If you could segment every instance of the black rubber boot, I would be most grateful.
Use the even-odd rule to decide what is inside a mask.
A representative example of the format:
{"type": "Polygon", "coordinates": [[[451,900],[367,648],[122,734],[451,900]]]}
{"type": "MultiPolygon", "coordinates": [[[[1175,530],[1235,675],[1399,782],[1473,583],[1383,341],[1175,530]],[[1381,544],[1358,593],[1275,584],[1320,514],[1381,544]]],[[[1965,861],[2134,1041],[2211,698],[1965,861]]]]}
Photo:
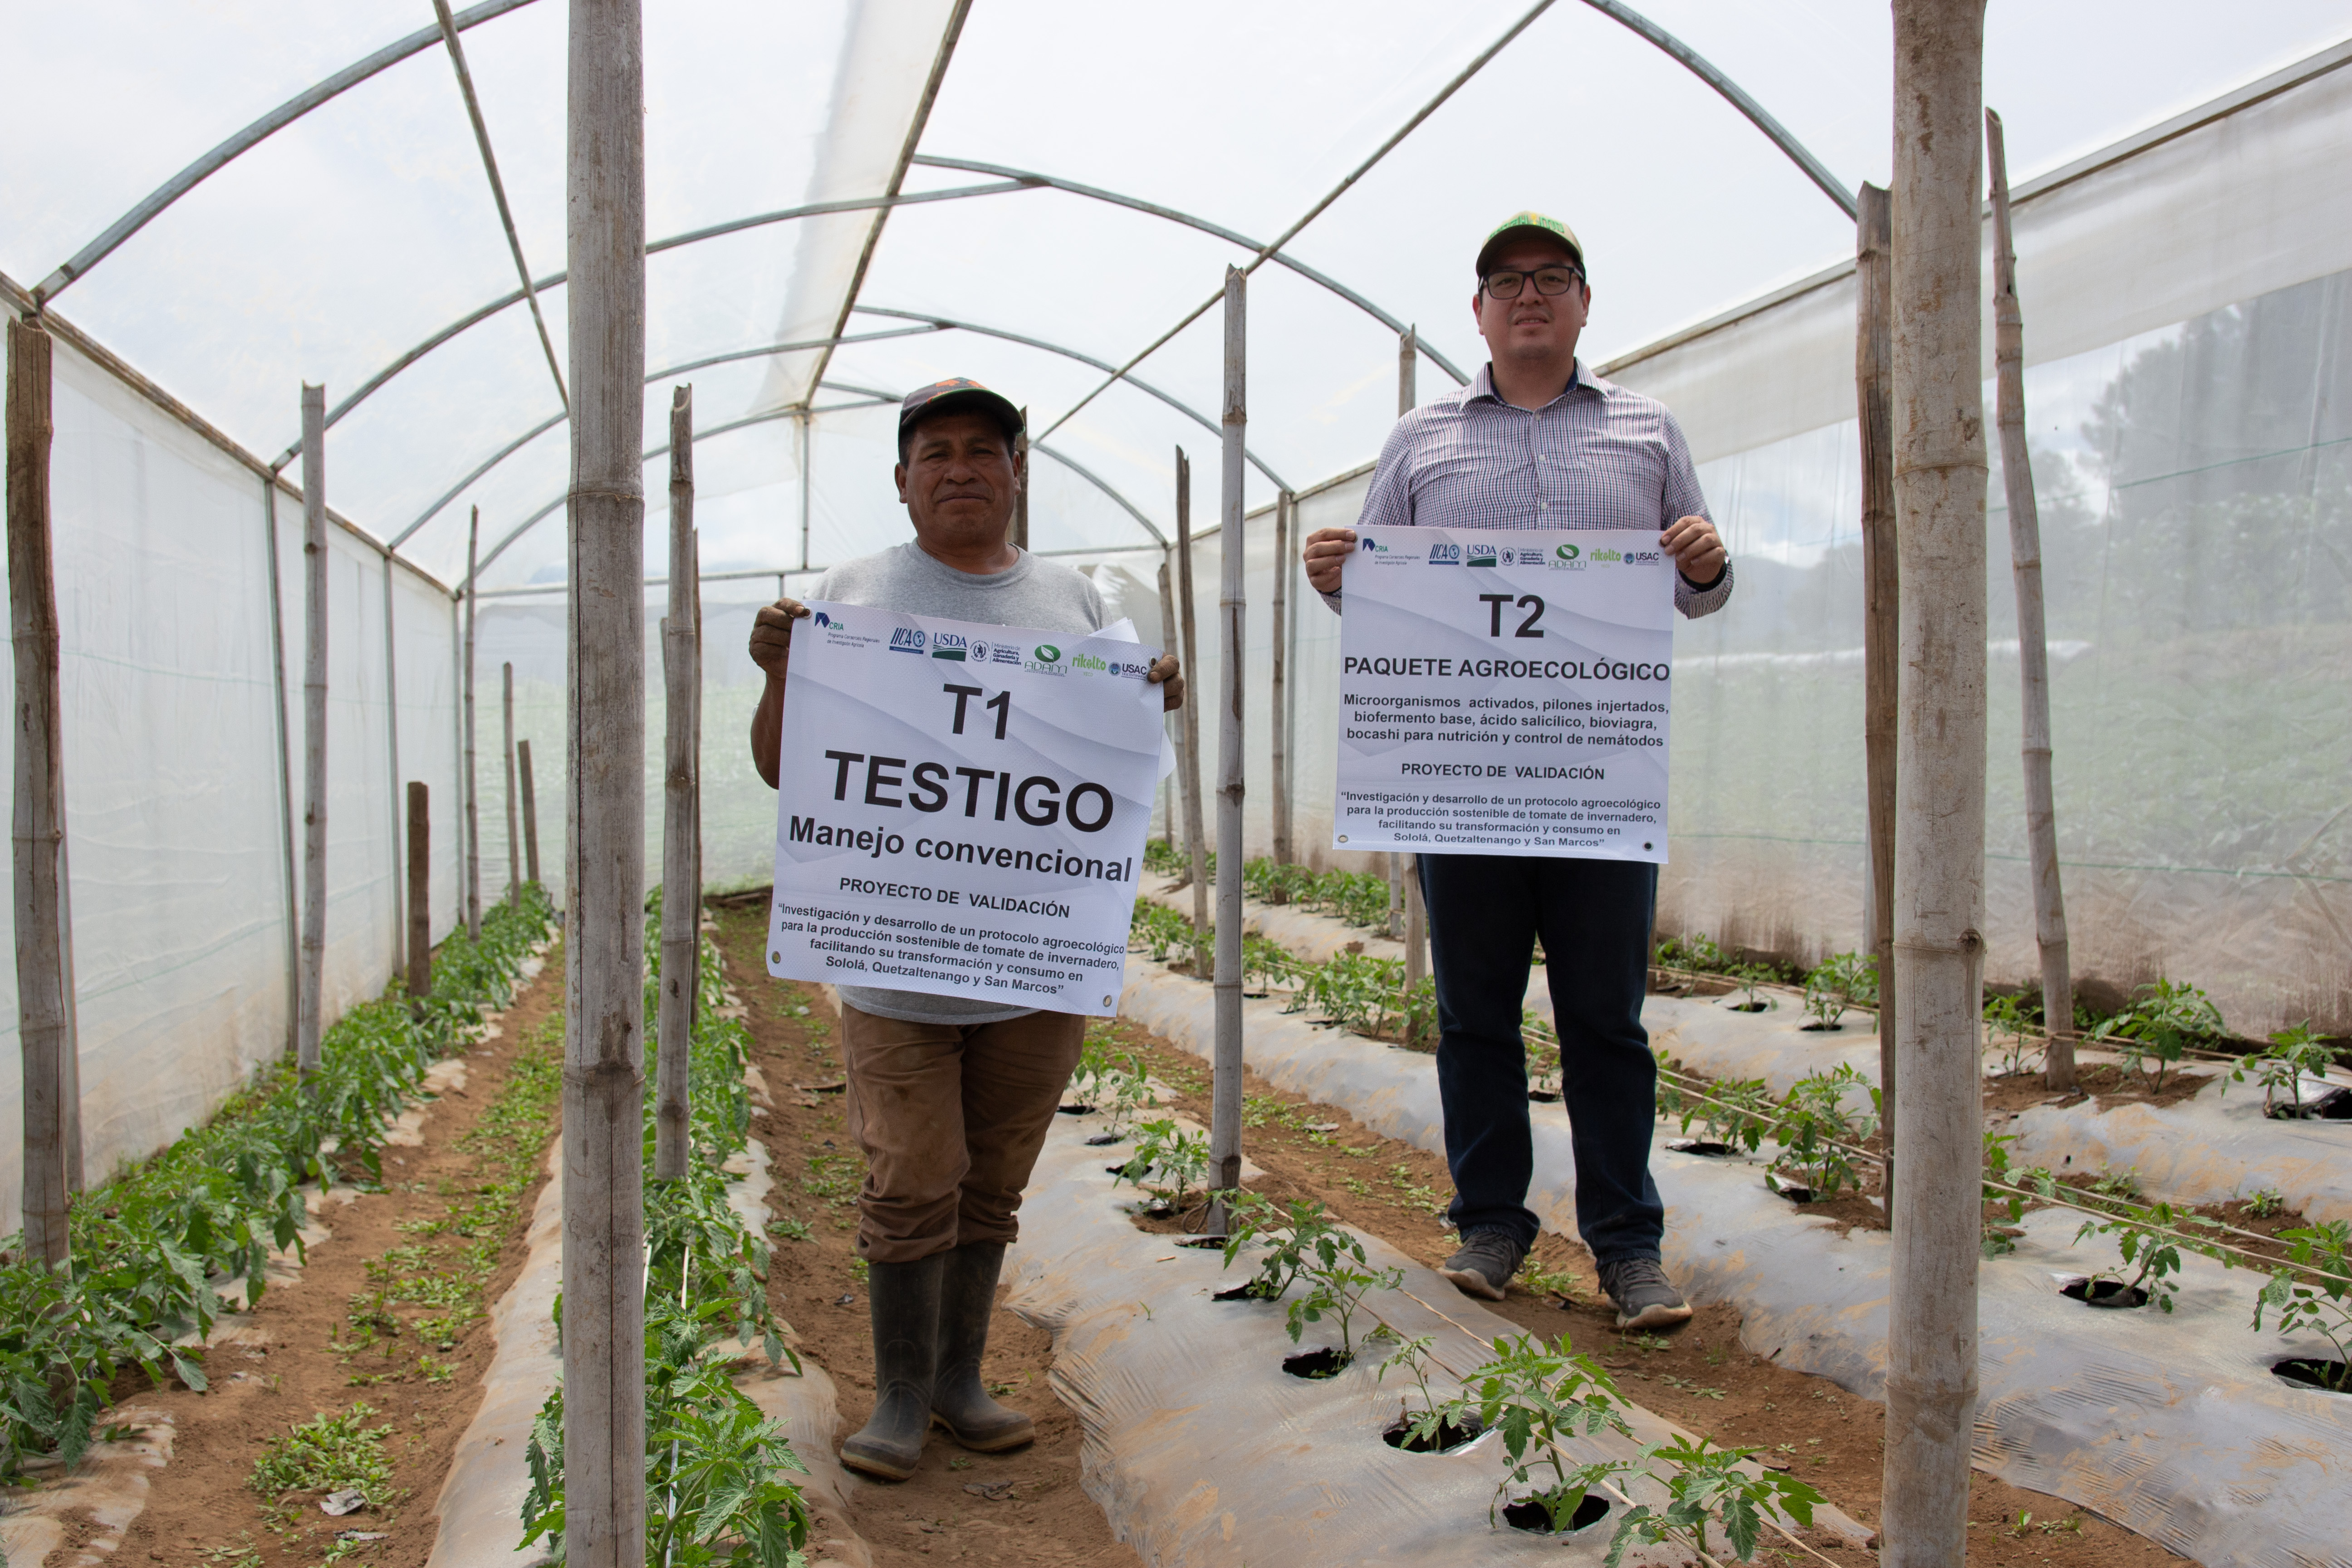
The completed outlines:
{"type": "Polygon", "coordinates": [[[991,1399],[981,1374],[1005,1245],[998,1242],[963,1244],[946,1255],[946,1267],[940,1292],[939,1371],[930,1407],[937,1420],[965,1447],[982,1452],[999,1452],[1034,1441],[1032,1417],[991,1399]]]}
{"type": "Polygon", "coordinates": [[[896,1480],[907,1479],[916,1469],[928,1429],[937,1363],[942,1277],[948,1255],[936,1255],[913,1263],[869,1263],[867,1283],[875,1352],[876,1408],[865,1427],[843,1443],[840,1458],[845,1464],[867,1475],[896,1480]]]}

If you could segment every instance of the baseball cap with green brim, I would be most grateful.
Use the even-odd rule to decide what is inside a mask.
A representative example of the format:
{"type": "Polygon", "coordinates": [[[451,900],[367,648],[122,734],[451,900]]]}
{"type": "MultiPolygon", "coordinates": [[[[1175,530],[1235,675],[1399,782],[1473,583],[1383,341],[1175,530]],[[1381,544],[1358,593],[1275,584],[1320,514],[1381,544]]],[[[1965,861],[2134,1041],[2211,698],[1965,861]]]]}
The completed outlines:
{"type": "Polygon", "coordinates": [[[902,459],[913,431],[923,420],[950,414],[970,412],[986,414],[1000,426],[1009,443],[1017,440],[1024,426],[1020,409],[1001,395],[969,378],[953,377],[918,389],[905,395],[898,425],[902,459]]]}
{"type": "Polygon", "coordinates": [[[1585,268],[1582,247],[1574,232],[1561,220],[1530,211],[1516,214],[1490,232],[1481,247],[1475,263],[1476,276],[1482,279],[1494,268],[1494,258],[1507,242],[1520,238],[1547,238],[1566,247],[1580,274],[1585,268]]]}

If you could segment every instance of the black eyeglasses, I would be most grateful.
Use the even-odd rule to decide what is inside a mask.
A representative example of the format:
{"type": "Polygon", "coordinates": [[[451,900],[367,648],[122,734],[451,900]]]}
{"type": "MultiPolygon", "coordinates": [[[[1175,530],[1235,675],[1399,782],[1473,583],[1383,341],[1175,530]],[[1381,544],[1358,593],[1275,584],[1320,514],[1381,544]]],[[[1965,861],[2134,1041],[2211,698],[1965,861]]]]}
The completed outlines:
{"type": "Polygon", "coordinates": [[[1559,297],[1583,279],[1578,268],[1561,266],[1539,268],[1531,273],[1502,269],[1489,274],[1482,280],[1482,288],[1489,296],[1499,300],[1515,299],[1520,295],[1528,280],[1532,278],[1538,295],[1559,297]]]}

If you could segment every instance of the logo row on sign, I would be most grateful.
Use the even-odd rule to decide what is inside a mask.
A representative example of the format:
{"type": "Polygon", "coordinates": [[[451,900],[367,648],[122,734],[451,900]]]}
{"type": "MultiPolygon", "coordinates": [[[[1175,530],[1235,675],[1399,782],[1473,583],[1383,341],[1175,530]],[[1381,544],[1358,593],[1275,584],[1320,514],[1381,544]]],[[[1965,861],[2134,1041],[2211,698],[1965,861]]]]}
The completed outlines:
{"type": "MultiPolygon", "coordinates": [[[[1072,672],[1143,680],[1150,666],[1141,658],[1108,658],[1084,651],[1066,654],[1060,647],[1044,642],[1024,652],[1019,645],[972,638],[950,631],[928,632],[920,627],[891,627],[887,650],[954,662],[999,664],[1021,668],[1030,672],[1060,676],[1072,672]]],[[[836,643],[868,644],[878,639],[856,635],[841,618],[821,610],[814,615],[815,625],[834,635],[836,643]]]]}
{"type": "Polygon", "coordinates": [[[1563,542],[1546,548],[1499,546],[1475,542],[1467,545],[1443,540],[1431,542],[1424,557],[1419,551],[1399,551],[1368,536],[1361,541],[1360,551],[1375,557],[1375,564],[1400,564],[1461,565],[1468,567],[1547,566],[1555,570],[1584,570],[1588,564],[1654,564],[1661,557],[1658,552],[1645,551],[1622,552],[1606,548],[1586,551],[1574,543],[1563,542]]]}

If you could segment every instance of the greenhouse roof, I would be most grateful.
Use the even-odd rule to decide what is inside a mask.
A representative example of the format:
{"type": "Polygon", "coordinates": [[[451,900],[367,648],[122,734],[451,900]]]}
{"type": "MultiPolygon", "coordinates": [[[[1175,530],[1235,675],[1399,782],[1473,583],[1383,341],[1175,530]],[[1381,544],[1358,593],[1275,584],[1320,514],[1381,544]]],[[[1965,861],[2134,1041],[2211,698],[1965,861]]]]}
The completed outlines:
{"type": "MultiPolygon", "coordinates": [[[[1027,405],[1039,443],[1032,538],[1048,551],[1144,545],[1172,531],[1174,446],[1207,454],[1220,395],[1218,289],[1227,263],[1255,267],[1250,307],[1250,505],[1360,466],[1394,416],[1398,326],[1417,327],[1423,399],[1483,361],[1465,308],[1475,242],[1504,215],[1530,206],[1565,216],[1586,242],[1595,296],[1587,358],[1598,363],[1851,256],[1853,226],[1837,196],[1887,174],[1891,39],[1885,5],[1834,0],[1762,7],[1723,0],[1506,0],[1117,9],[1069,0],[810,0],[784,6],[698,0],[646,9],[649,380],[696,384],[701,561],[706,573],[818,567],[904,536],[887,477],[896,397],[946,374],[971,374],[1027,405]]],[[[565,11],[555,0],[489,0],[438,19],[432,5],[318,7],[275,0],[163,9],[114,0],[15,16],[22,72],[0,110],[9,159],[0,269],[255,454],[285,463],[299,434],[298,381],[324,382],[332,410],[329,494],[338,511],[445,583],[463,577],[469,508],[480,507],[486,589],[562,578],[565,11]]],[[[1989,15],[1986,100],[2005,117],[2014,180],[2025,181],[2352,34],[2340,4],[2285,0],[2230,16],[2172,0],[2000,3],[1989,15]]],[[[667,395],[647,397],[647,451],[667,442],[667,395]]]]}

